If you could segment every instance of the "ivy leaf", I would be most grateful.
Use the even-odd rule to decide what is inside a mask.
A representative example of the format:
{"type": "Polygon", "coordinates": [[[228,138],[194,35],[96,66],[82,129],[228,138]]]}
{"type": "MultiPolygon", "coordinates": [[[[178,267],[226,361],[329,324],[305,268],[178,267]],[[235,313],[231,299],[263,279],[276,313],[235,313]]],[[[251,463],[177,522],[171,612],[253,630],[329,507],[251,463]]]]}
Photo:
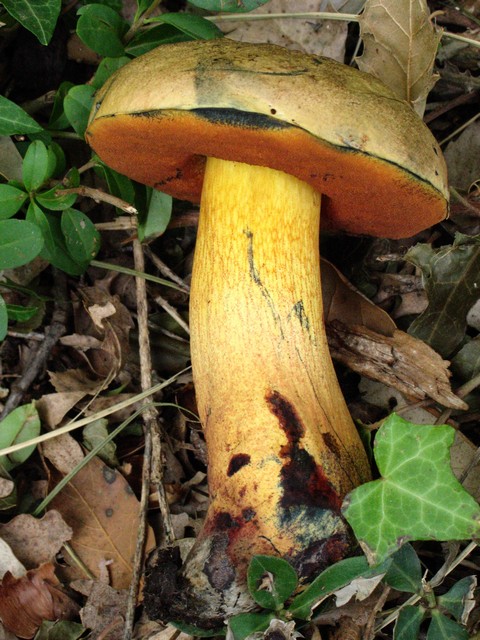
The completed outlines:
{"type": "Polygon", "coordinates": [[[420,593],[422,590],[422,569],[419,559],[412,546],[407,543],[400,548],[392,557],[392,562],[384,578],[384,582],[396,590],[411,593],[420,593]]]}
{"type": "Polygon", "coordinates": [[[360,69],[369,73],[382,80],[401,98],[408,101],[421,117],[423,116],[427,95],[439,77],[432,73],[441,32],[436,31],[431,21],[426,0],[367,0],[360,18],[360,27],[364,50],[362,56],[356,59],[360,69]]]}
{"type": "Polygon", "coordinates": [[[266,609],[278,610],[294,591],[298,581],[296,573],[292,566],[286,561],[277,557],[262,555],[255,555],[251,561],[248,570],[247,582],[250,593],[256,602],[262,607],[266,609]]]}
{"type": "Polygon", "coordinates": [[[212,22],[200,16],[182,13],[166,13],[150,19],[148,23],[160,22],[174,27],[179,31],[194,39],[213,39],[223,37],[223,32],[212,22]]]}
{"type": "Polygon", "coordinates": [[[15,268],[27,264],[39,254],[43,246],[43,240],[41,232],[36,225],[26,220],[10,219],[0,221],[0,269],[15,268]]]}
{"type": "Polygon", "coordinates": [[[83,137],[87,126],[89,116],[93,102],[93,96],[95,91],[94,87],[87,85],[76,85],[71,88],[65,97],[63,105],[66,117],[77,134],[83,137]]]}
{"type": "Polygon", "coordinates": [[[397,621],[395,625],[393,638],[396,640],[418,640],[419,636],[420,626],[426,612],[421,607],[409,606],[405,606],[400,611],[397,621]]]}
{"type": "Polygon", "coordinates": [[[244,640],[253,634],[263,632],[267,630],[271,621],[275,616],[274,612],[268,611],[269,612],[255,613],[249,613],[239,614],[229,619],[228,623],[229,627],[229,631],[234,640],[244,640]]]}
{"type": "Polygon", "coordinates": [[[429,244],[417,244],[408,251],[404,258],[421,268],[425,287],[429,302],[427,309],[415,319],[408,329],[410,334],[428,344],[446,359],[460,344],[464,338],[467,326],[466,318],[469,310],[479,296],[478,285],[478,274],[480,270],[480,236],[467,236],[456,234],[454,244],[434,249],[429,244]]]}
{"type": "Polygon", "coordinates": [[[426,637],[427,640],[468,640],[469,635],[465,628],[464,628],[449,618],[440,613],[439,611],[434,609],[432,612],[432,619],[426,637]]]}
{"type": "Polygon", "coordinates": [[[438,597],[438,603],[439,607],[445,610],[454,616],[457,621],[466,624],[469,615],[475,605],[474,593],[477,585],[477,580],[476,576],[467,576],[454,584],[448,592],[438,597]]]}
{"type": "Polygon", "coordinates": [[[51,39],[61,8],[61,0],[2,0],[3,5],[9,14],[23,26],[34,34],[43,45],[47,45],[51,39]]]}
{"type": "Polygon", "coordinates": [[[343,511],[370,563],[375,564],[382,561],[397,550],[408,540],[462,540],[476,538],[480,535],[480,506],[464,489],[454,476],[450,466],[449,450],[454,440],[455,430],[447,425],[429,426],[411,424],[393,413],[383,424],[377,434],[374,445],[374,455],[382,478],[363,485],[352,491],[344,501],[343,511]]]}
{"type": "MultiPolygon", "coordinates": [[[[12,445],[25,442],[38,436],[40,432],[40,418],[33,402],[32,403],[20,406],[15,409],[0,422],[0,450],[12,445]]],[[[9,471],[26,460],[32,454],[36,447],[34,444],[28,447],[4,456],[0,456],[0,466],[9,471]]]]}

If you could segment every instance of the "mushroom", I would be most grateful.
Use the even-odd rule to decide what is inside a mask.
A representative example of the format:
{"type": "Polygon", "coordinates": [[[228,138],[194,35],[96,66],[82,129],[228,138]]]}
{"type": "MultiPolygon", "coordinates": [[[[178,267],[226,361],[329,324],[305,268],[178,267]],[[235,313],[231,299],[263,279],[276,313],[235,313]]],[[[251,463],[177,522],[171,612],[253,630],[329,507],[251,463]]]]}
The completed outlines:
{"type": "Polygon", "coordinates": [[[446,217],[448,208],[445,165],[437,142],[411,108],[375,78],[337,62],[266,44],[250,44],[223,39],[161,46],[129,63],[112,76],[98,95],[86,134],[88,141],[104,163],[134,179],[185,200],[201,203],[191,291],[191,358],[198,407],[208,449],[208,475],[211,500],[204,525],[182,568],[171,549],[149,574],[144,597],[150,617],[187,622],[209,629],[220,626],[227,616],[254,607],[244,582],[251,555],[262,553],[286,557],[305,581],[352,551],[353,540],[340,511],[344,495],[370,477],[368,460],[336,379],[324,332],[319,265],[320,200],[322,200],[322,228],[392,238],[408,237],[446,217]]]}

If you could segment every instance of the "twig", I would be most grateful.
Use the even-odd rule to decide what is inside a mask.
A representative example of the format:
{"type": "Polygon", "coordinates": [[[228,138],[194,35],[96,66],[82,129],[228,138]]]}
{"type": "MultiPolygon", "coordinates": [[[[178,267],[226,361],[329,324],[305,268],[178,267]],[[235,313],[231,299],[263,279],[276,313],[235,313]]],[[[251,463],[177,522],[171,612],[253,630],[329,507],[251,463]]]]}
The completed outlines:
{"type": "Polygon", "coordinates": [[[155,266],[164,276],[169,278],[173,281],[178,284],[181,289],[186,293],[190,293],[190,287],[174,272],[150,249],[147,245],[145,248],[145,253],[155,266]]]}
{"type": "MultiPolygon", "coordinates": [[[[161,446],[157,423],[158,413],[154,407],[148,406],[142,414],[145,444],[142,477],[142,488],[140,504],[139,524],[133,569],[126,614],[123,636],[124,640],[131,640],[132,636],[137,598],[142,571],[147,527],[146,520],[150,487],[152,476],[152,466],[159,463],[161,459],[161,446]]],[[[145,278],[136,276],[136,290],[141,388],[143,392],[152,387],[152,367],[148,326],[148,304],[145,278]]],[[[133,247],[135,270],[140,273],[145,271],[143,248],[137,238],[133,243],[133,247]]],[[[166,532],[172,531],[168,509],[161,481],[157,484],[157,492],[159,496],[159,503],[165,512],[163,524],[166,532]]]]}
{"type": "Polygon", "coordinates": [[[124,200],[98,189],[86,186],[79,186],[79,187],[60,189],[55,193],[58,197],[68,194],[76,194],[93,199],[96,203],[105,202],[123,210],[127,213],[134,215],[138,213],[137,209],[124,200]]]}
{"type": "Polygon", "coordinates": [[[171,305],[160,295],[156,295],[154,299],[156,303],[164,309],[177,323],[189,336],[190,334],[190,330],[188,325],[183,319],[175,308],[171,305]]]}
{"type": "Polygon", "coordinates": [[[66,292],[66,275],[58,270],[54,270],[55,286],[54,296],[55,304],[52,316],[52,323],[45,329],[44,336],[44,340],[35,344],[30,350],[30,354],[20,378],[18,378],[12,386],[10,394],[4,406],[4,409],[0,416],[0,421],[4,418],[20,404],[25,394],[37,376],[44,367],[54,347],[58,340],[65,332],[68,306],[66,292]]]}

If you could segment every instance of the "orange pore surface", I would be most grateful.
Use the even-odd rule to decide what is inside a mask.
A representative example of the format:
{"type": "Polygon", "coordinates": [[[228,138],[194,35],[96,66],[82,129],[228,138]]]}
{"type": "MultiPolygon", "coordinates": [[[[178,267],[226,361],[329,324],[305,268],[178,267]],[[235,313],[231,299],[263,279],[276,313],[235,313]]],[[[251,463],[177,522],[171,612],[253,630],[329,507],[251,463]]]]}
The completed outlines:
{"type": "Polygon", "coordinates": [[[322,228],[339,230],[349,233],[395,238],[409,237],[445,218],[448,204],[438,190],[402,168],[352,148],[336,147],[319,139],[302,129],[261,116],[225,110],[221,115],[214,109],[193,111],[169,110],[139,114],[121,114],[93,119],[86,133],[88,142],[107,165],[139,182],[156,188],[180,199],[196,202],[200,200],[206,156],[278,169],[309,183],[326,197],[322,201],[322,228]]]}

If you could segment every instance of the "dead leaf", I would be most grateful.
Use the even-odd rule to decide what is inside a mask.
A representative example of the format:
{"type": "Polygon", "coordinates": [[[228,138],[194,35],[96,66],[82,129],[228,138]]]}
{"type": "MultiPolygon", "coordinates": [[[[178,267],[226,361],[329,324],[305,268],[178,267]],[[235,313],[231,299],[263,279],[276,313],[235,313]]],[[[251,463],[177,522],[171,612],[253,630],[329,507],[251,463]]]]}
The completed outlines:
{"type": "Polygon", "coordinates": [[[362,325],[367,328],[387,336],[392,336],[397,326],[387,313],[374,304],[351,285],[335,267],[332,263],[322,259],[321,266],[322,295],[323,299],[325,322],[329,323],[339,320],[346,326],[357,325],[362,325]]]}
{"type": "Polygon", "coordinates": [[[475,122],[469,126],[460,134],[458,138],[448,144],[444,153],[449,175],[449,181],[452,186],[461,191],[468,192],[471,186],[480,176],[480,122],[475,122]]]}
{"type": "Polygon", "coordinates": [[[13,481],[5,478],[0,478],[0,499],[4,499],[8,497],[14,490],[15,489],[15,485],[13,481]]]}
{"type": "Polygon", "coordinates": [[[71,583],[72,588],[87,596],[87,600],[80,612],[81,621],[84,626],[92,631],[94,637],[109,627],[113,630],[107,636],[109,640],[114,640],[117,636],[120,640],[123,636],[123,623],[126,611],[128,599],[128,590],[117,590],[104,583],[84,580],[78,580],[71,583]],[[115,629],[118,629],[118,634],[115,634],[115,629]]]}
{"type": "Polygon", "coordinates": [[[95,395],[102,389],[104,383],[103,383],[97,379],[92,379],[83,369],[68,369],[70,370],[60,372],[48,371],[49,378],[51,383],[57,392],[77,392],[82,391],[86,394],[95,395]]]}
{"type": "Polygon", "coordinates": [[[423,117],[427,95],[439,77],[433,74],[433,67],[441,33],[432,24],[426,0],[367,0],[360,18],[360,30],[364,48],[362,56],[356,59],[360,69],[371,74],[380,79],[401,98],[409,102],[418,114],[423,117]]]}
{"type": "Polygon", "coordinates": [[[7,572],[0,585],[0,616],[6,628],[21,638],[33,638],[43,620],[71,619],[78,613],[78,606],[59,588],[59,582],[55,575],[53,564],[47,563],[38,568],[27,572],[25,576],[17,578],[7,572]]]}
{"type": "MultiPolygon", "coordinates": [[[[80,559],[89,569],[93,575],[99,576],[101,564],[108,560],[113,561],[109,567],[111,586],[118,589],[127,588],[131,583],[132,564],[137,536],[139,513],[139,503],[125,479],[116,471],[108,467],[97,458],[92,458],[85,467],[81,469],[53,501],[51,506],[59,511],[67,523],[74,531],[70,544],[80,559]]],[[[77,568],[71,567],[66,572],[72,577],[79,577],[77,568]]],[[[151,549],[154,545],[153,535],[150,529],[147,548],[151,549]]]]}
{"type": "Polygon", "coordinates": [[[71,538],[72,530],[63,520],[57,511],[53,510],[48,512],[40,520],[28,514],[21,514],[15,517],[9,523],[0,525],[0,535],[11,547],[19,561],[23,563],[27,569],[37,567],[52,560],[64,544],[71,538]]]}
{"type": "Polygon", "coordinates": [[[361,577],[353,580],[349,584],[335,592],[336,600],[336,606],[340,607],[344,605],[354,597],[358,601],[362,601],[369,597],[381,581],[385,574],[381,574],[368,578],[361,577]]]}
{"type": "MultiPolygon", "coordinates": [[[[348,27],[347,22],[339,21],[316,21],[312,19],[304,19],[286,18],[271,20],[251,20],[247,18],[235,22],[219,23],[230,39],[245,42],[266,42],[283,46],[291,49],[303,51],[307,53],[326,56],[343,62],[345,54],[345,44],[348,27]]],[[[271,13],[291,13],[293,8],[295,12],[306,12],[310,13],[325,10],[325,2],[321,0],[296,0],[294,8],[290,0],[272,0],[268,4],[248,13],[248,15],[271,13]]]]}
{"type": "Polygon", "coordinates": [[[467,313],[480,297],[478,278],[480,271],[480,236],[467,236],[457,233],[453,244],[434,249],[429,244],[421,243],[411,247],[404,258],[421,269],[428,298],[428,306],[424,312],[413,321],[408,330],[409,334],[427,343],[443,357],[448,357],[459,347],[465,336],[467,325],[467,313]]]}
{"type": "Polygon", "coordinates": [[[339,320],[327,325],[327,335],[332,357],[363,376],[379,381],[398,390],[406,396],[415,400],[431,398],[446,407],[464,410],[469,407],[451,391],[449,380],[448,362],[444,360],[426,344],[419,340],[412,340],[412,336],[396,329],[391,337],[385,336],[359,325],[344,326],[339,320]]]}
{"type": "Polygon", "coordinates": [[[80,464],[84,457],[83,451],[79,443],[69,434],[63,434],[42,443],[41,447],[43,456],[47,458],[58,471],[64,475],[68,474],[73,468],[80,464]]]}
{"type": "Polygon", "coordinates": [[[59,426],[66,415],[85,395],[85,391],[73,391],[71,392],[66,392],[47,394],[43,395],[36,403],[36,407],[43,424],[47,426],[52,430],[59,426]]]}
{"type": "Polygon", "coordinates": [[[17,577],[23,576],[26,572],[26,569],[16,557],[13,551],[6,541],[0,538],[0,579],[7,572],[17,577]]]}

